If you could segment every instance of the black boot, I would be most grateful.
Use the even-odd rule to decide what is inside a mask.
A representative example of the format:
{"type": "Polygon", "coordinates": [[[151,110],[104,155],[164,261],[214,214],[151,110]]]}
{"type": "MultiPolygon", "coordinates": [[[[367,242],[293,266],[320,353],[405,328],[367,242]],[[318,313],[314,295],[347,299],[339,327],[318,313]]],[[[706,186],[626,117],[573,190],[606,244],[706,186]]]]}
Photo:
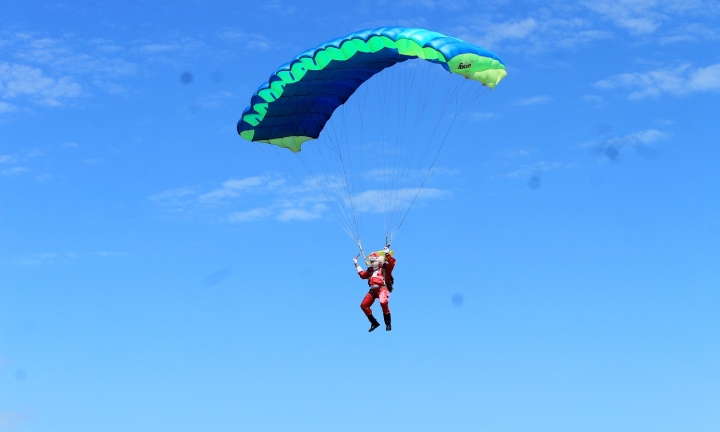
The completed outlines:
{"type": "Polygon", "coordinates": [[[380,326],[380,323],[376,320],[372,314],[368,315],[367,316],[371,324],[371,326],[368,332],[372,332],[373,331],[380,326]]]}
{"type": "Polygon", "coordinates": [[[386,331],[391,331],[391,314],[389,313],[383,315],[385,324],[386,324],[386,331]]]}

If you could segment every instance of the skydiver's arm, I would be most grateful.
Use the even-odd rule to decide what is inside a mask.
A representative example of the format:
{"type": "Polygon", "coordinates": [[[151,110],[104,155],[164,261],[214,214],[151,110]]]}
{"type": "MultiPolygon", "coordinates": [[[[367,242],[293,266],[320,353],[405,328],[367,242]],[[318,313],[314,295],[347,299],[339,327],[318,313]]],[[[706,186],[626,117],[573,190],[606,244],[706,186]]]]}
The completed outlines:
{"type": "Polygon", "coordinates": [[[353,260],[356,270],[361,278],[364,279],[369,279],[372,273],[368,270],[370,269],[364,271],[358,264],[357,260],[358,260],[359,255],[353,259],[353,260]]]}
{"type": "Polygon", "coordinates": [[[390,254],[386,254],[386,261],[387,259],[386,266],[386,270],[391,271],[394,267],[396,263],[396,259],[391,255],[390,254]]]}
{"type": "Polygon", "coordinates": [[[390,250],[390,246],[389,244],[385,246],[384,250],[386,262],[384,266],[386,273],[389,278],[391,278],[391,273],[395,265],[396,261],[396,259],[391,255],[390,250]]]}
{"type": "Polygon", "coordinates": [[[369,268],[366,270],[362,270],[358,265],[356,268],[361,279],[369,279],[372,275],[373,271],[369,268]]]}

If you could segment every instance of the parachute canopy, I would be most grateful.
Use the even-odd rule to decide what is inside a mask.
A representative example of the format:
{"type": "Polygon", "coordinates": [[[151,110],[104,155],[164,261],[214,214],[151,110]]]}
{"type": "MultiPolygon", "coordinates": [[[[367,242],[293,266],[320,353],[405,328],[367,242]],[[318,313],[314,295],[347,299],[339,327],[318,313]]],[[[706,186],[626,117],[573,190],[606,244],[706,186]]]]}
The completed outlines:
{"type": "Polygon", "coordinates": [[[237,126],[238,133],[247,140],[268,143],[299,152],[303,143],[318,137],[335,110],[341,105],[366,81],[381,71],[398,63],[417,58],[439,64],[448,71],[479,82],[492,89],[507,75],[504,63],[497,55],[478,46],[439,33],[417,28],[397,27],[383,27],[355,32],[341,38],[335,39],[300,54],[274,72],[268,81],[260,86],[251,99],[250,106],[246,108],[237,126]]]}

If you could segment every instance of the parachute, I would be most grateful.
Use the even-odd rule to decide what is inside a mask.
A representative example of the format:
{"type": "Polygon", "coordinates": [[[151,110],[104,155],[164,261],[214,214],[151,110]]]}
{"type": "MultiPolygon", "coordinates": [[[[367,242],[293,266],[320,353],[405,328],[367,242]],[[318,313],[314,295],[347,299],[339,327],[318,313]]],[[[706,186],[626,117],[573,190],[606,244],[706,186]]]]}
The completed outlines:
{"type": "Polygon", "coordinates": [[[273,145],[273,150],[299,183],[303,182],[292,169],[286,154],[278,152],[278,148],[288,148],[307,171],[326,201],[334,210],[342,227],[357,243],[361,251],[360,222],[362,213],[379,213],[383,215],[386,239],[390,243],[414,203],[420,197],[442,149],[460,114],[470,115],[465,109],[484,95],[483,89],[493,89],[507,74],[504,63],[497,55],[476,45],[432,31],[403,27],[383,27],[355,32],[301,53],[278,69],[255,92],[237,125],[239,135],[249,141],[273,145]],[[468,88],[464,83],[436,78],[443,70],[474,85],[468,88]],[[306,157],[308,147],[313,155],[306,157]],[[306,143],[315,139],[320,144],[306,143]],[[444,86],[446,91],[437,93],[444,86]]]}

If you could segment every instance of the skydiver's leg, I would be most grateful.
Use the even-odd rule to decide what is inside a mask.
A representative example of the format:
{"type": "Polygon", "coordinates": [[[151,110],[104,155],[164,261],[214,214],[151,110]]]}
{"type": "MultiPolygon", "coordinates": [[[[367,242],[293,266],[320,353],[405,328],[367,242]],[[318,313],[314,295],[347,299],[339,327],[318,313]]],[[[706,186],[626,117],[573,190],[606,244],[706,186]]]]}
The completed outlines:
{"type": "Polygon", "coordinates": [[[370,307],[374,302],[375,298],[378,295],[371,289],[366,295],[361,303],[361,308],[366,315],[371,324],[371,328],[367,331],[371,332],[381,325],[379,323],[372,314],[372,311],[370,307]]]}
{"type": "Polygon", "coordinates": [[[384,321],[386,325],[386,331],[391,331],[391,316],[389,306],[389,298],[390,294],[387,288],[381,288],[379,294],[380,305],[381,305],[383,311],[383,315],[384,321]]]}
{"type": "Polygon", "coordinates": [[[369,292],[368,292],[362,301],[360,306],[364,313],[369,316],[373,314],[372,313],[371,307],[375,300],[374,296],[369,292]]]}
{"type": "Polygon", "coordinates": [[[382,310],[383,310],[383,314],[388,314],[390,313],[389,304],[389,300],[390,294],[387,288],[385,287],[384,287],[379,290],[378,296],[382,310]]]}

